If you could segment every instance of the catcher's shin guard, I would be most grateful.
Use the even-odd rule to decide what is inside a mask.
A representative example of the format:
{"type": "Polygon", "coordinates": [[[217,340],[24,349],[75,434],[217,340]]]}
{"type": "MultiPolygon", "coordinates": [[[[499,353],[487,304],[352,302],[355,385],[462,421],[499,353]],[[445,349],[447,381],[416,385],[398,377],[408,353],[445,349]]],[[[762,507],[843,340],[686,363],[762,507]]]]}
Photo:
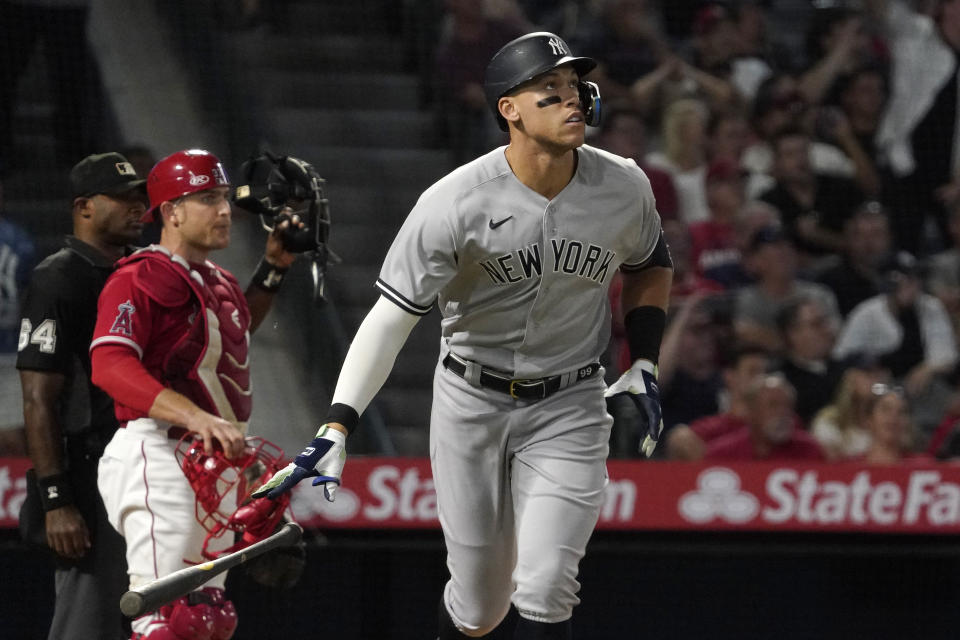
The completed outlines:
{"type": "Polygon", "coordinates": [[[134,631],[130,640],[229,640],[236,630],[238,619],[233,603],[225,598],[223,590],[213,587],[206,587],[201,590],[192,592],[162,607],[155,613],[139,618],[133,622],[134,631]]]}

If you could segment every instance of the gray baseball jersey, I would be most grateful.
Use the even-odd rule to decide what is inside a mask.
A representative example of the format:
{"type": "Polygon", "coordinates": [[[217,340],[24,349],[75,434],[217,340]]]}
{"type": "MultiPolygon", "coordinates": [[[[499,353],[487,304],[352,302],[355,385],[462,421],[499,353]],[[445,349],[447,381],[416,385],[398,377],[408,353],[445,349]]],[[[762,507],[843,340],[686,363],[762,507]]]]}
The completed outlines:
{"type": "Polygon", "coordinates": [[[450,173],[425,192],[407,218],[385,259],[377,284],[383,295],[413,314],[426,314],[436,299],[442,315],[442,336],[446,347],[461,357],[524,379],[568,371],[597,360],[609,340],[610,314],[607,292],[616,269],[640,268],[651,255],[659,237],[660,223],[649,181],[634,162],[586,145],[577,148],[578,164],[573,180],[551,201],[521,183],[511,171],[502,146],[450,173]]]}
{"type": "MultiPolygon", "coordinates": [[[[388,252],[377,284],[383,295],[413,314],[426,314],[436,299],[443,315],[441,359],[448,353],[520,379],[566,374],[596,361],[608,343],[610,322],[608,288],[617,268],[642,268],[659,239],[660,223],[648,179],[634,162],[582,145],[573,179],[550,201],[521,183],[510,169],[503,146],[452,172],[423,193],[388,252]]],[[[435,372],[430,435],[431,464],[451,577],[444,591],[445,607],[458,627],[475,635],[486,633],[502,619],[511,602],[524,618],[549,623],[567,620],[578,601],[577,568],[602,506],[611,419],[606,411],[602,375],[592,376],[542,399],[526,400],[461,379],[440,362],[435,372]]]]}

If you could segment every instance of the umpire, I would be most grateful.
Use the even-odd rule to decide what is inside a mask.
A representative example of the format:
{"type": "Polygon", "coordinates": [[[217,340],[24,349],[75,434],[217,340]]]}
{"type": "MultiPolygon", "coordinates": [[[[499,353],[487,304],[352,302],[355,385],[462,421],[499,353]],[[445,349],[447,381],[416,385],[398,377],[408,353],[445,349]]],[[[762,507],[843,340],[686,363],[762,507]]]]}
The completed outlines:
{"type": "Polygon", "coordinates": [[[23,304],[17,362],[22,386],[27,448],[34,467],[28,474],[28,495],[20,513],[21,533],[27,541],[47,546],[56,556],[54,615],[48,637],[52,639],[125,638],[117,602],[127,587],[124,541],[107,521],[96,483],[97,464],[104,447],[118,427],[110,398],[90,382],[91,367],[88,351],[96,318],[98,297],[116,261],[128,252],[127,247],[139,240],[147,201],[145,180],[139,179],[131,164],[117,152],[84,157],[71,171],[73,234],[65,239],[65,246],[35,267],[23,304]]]}

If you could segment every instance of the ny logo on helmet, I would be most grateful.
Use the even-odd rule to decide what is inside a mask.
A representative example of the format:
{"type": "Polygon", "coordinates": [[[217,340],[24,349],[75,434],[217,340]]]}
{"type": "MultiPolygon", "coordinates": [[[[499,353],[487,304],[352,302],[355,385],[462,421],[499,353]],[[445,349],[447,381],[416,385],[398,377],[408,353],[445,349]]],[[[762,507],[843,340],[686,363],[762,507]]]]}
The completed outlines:
{"type": "Polygon", "coordinates": [[[556,38],[549,38],[548,44],[551,48],[553,54],[558,56],[563,55],[568,55],[565,45],[562,41],[556,38]]]}

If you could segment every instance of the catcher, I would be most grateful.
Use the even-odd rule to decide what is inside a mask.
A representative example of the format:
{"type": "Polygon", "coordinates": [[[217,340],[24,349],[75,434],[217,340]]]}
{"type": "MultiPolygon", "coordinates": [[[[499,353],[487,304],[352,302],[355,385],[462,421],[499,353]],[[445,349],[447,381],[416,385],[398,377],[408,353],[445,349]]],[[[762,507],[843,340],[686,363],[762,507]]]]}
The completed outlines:
{"type": "MultiPolygon", "coordinates": [[[[233,480],[257,459],[270,466],[283,454],[262,455],[265,449],[244,441],[252,404],[248,355],[249,335],[262,323],[287,270],[296,257],[288,241],[307,226],[295,212],[273,225],[262,261],[244,292],[234,276],[208,259],[211,253],[229,246],[231,222],[230,184],[218,158],[203,149],[176,152],[157,163],[146,180],[150,204],[143,220],[159,219],[163,223],[160,241],[120,261],[100,296],[91,353],[93,381],[113,397],[120,427],[100,459],[98,485],[110,522],[125,539],[131,589],[234,547],[232,531],[265,536],[275,526],[286,505],[249,504],[237,512],[240,486],[217,489],[199,496],[195,490],[209,486],[195,466],[234,469],[233,480]],[[189,436],[189,445],[177,450],[183,436],[189,436]]],[[[220,574],[197,591],[133,622],[133,640],[171,640],[201,637],[222,640],[233,636],[238,616],[223,592],[226,575],[220,574]]]]}

